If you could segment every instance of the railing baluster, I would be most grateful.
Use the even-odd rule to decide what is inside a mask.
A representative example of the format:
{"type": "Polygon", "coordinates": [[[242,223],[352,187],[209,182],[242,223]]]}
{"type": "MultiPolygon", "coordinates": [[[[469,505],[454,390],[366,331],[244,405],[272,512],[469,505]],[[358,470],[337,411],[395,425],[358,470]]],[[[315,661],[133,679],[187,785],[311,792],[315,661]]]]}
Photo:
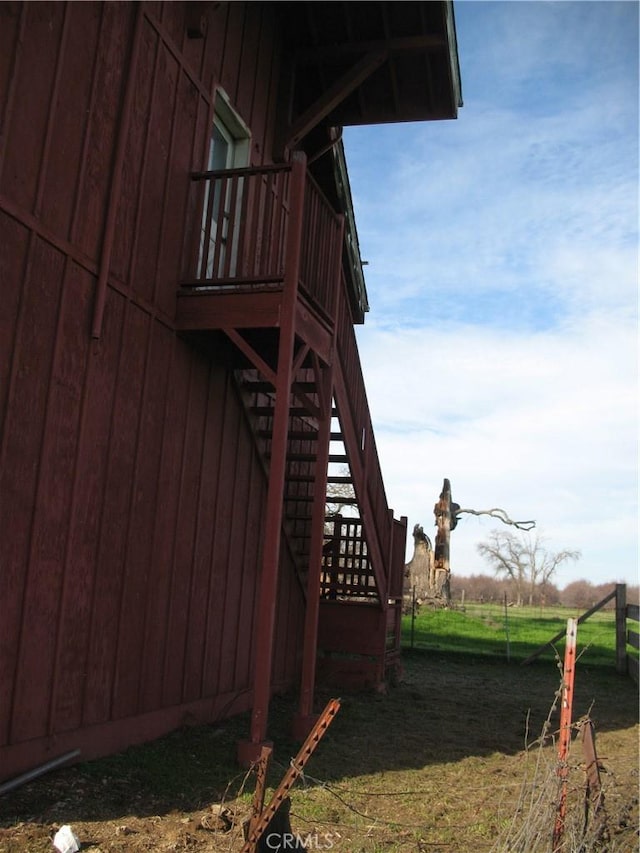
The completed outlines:
{"type": "Polygon", "coordinates": [[[200,253],[201,259],[198,266],[197,275],[198,279],[206,279],[209,260],[209,256],[211,249],[211,232],[214,202],[213,181],[209,179],[206,183],[205,195],[206,213],[202,227],[200,244],[201,248],[200,253]]]}

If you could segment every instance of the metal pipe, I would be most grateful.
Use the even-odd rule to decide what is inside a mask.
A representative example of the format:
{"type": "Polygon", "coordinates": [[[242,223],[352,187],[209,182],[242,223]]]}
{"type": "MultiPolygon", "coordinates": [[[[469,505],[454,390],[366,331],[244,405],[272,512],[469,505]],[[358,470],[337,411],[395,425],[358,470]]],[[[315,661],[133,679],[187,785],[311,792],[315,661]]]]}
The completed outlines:
{"type": "Polygon", "coordinates": [[[80,749],[75,749],[49,761],[19,776],[0,785],[0,795],[4,794],[34,779],[80,755],[80,749]]]}

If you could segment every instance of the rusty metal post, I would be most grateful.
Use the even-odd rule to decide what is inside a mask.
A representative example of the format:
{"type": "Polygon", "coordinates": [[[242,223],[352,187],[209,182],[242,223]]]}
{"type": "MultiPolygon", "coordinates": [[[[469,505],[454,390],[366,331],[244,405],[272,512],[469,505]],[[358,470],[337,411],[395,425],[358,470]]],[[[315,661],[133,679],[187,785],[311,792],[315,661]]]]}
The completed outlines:
{"type": "Polygon", "coordinates": [[[289,767],[276,790],[269,804],[262,812],[260,819],[252,829],[242,849],[242,853],[255,853],[258,842],[265,831],[296,780],[302,773],[304,766],[309,759],[340,708],[340,699],[332,699],[328,703],[296,756],[291,762],[289,767]]]}
{"type": "Polygon", "coordinates": [[[553,853],[562,849],[566,814],[566,806],[568,779],[568,755],[570,751],[572,711],[575,671],[577,624],[576,618],[569,618],[567,622],[560,718],[560,728],[558,752],[558,766],[557,773],[560,784],[559,798],[553,835],[553,853]]]}
{"type": "Polygon", "coordinates": [[[593,723],[588,719],[582,727],[582,741],[585,770],[587,781],[585,805],[585,833],[588,827],[589,818],[593,821],[594,833],[598,840],[602,839],[606,831],[606,816],[604,808],[604,795],[601,784],[598,761],[595,744],[595,737],[593,723]]]}
{"type": "Polygon", "coordinates": [[[272,747],[268,746],[262,746],[260,758],[256,765],[256,784],[252,806],[252,813],[248,824],[247,837],[250,837],[253,830],[258,824],[263,811],[268,767],[273,751],[272,747]]]}

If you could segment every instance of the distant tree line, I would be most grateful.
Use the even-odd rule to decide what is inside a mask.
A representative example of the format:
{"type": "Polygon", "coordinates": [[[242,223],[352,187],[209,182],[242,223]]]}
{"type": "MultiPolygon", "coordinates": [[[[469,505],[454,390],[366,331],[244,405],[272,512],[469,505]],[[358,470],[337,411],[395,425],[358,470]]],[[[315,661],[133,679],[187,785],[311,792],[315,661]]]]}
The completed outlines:
{"type": "MultiPolygon", "coordinates": [[[[613,590],[615,583],[594,584],[586,580],[576,580],[567,585],[564,589],[560,589],[551,582],[547,582],[536,587],[532,595],[532,605],[537,606],[563,606],[575,608],[581,611],[586,610],[601,600],[613,590]]],[[[461,576],[454,573],[451,579],[451,594],[453,603],[460,604],[463,599],[467,602],[503,603],[506,594],[508,603],[515,604],[519,598],[517,588],[514,580],[482,575],[461,576]]],[[[640,602],[640,586],[627,586],[627,603],[636,603],[640,602]]],[[[605,606],[612,609],[616,606],[614,599],[605,606]]]]}

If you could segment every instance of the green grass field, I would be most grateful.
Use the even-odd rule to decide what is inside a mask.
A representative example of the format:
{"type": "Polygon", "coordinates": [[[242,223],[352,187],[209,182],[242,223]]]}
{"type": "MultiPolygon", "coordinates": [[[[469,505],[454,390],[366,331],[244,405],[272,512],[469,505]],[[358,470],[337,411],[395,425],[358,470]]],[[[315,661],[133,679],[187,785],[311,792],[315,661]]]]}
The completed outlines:
{"type": "MultiPolygon", "coordinates": [[[[412,626],[412,616],[403,617],[402,646],[408,648],[425,649],[495,657],[520,662],[566,627],[568,618],[580,616],[578,611],[559,607],[507,607],[495,604],[472,604],[466,605],[464,610],[433,610],[424,608],[419,611],[412,626]]],[[[585,663],[592,665],[615,665],[615,611],[599,611],[577,627],[577,648],[585,663]]],[[[541,655],[541,659],[551,659],[564,651],[564,640],[560,640],[554,647],[550,647],[541,655]]]]}

